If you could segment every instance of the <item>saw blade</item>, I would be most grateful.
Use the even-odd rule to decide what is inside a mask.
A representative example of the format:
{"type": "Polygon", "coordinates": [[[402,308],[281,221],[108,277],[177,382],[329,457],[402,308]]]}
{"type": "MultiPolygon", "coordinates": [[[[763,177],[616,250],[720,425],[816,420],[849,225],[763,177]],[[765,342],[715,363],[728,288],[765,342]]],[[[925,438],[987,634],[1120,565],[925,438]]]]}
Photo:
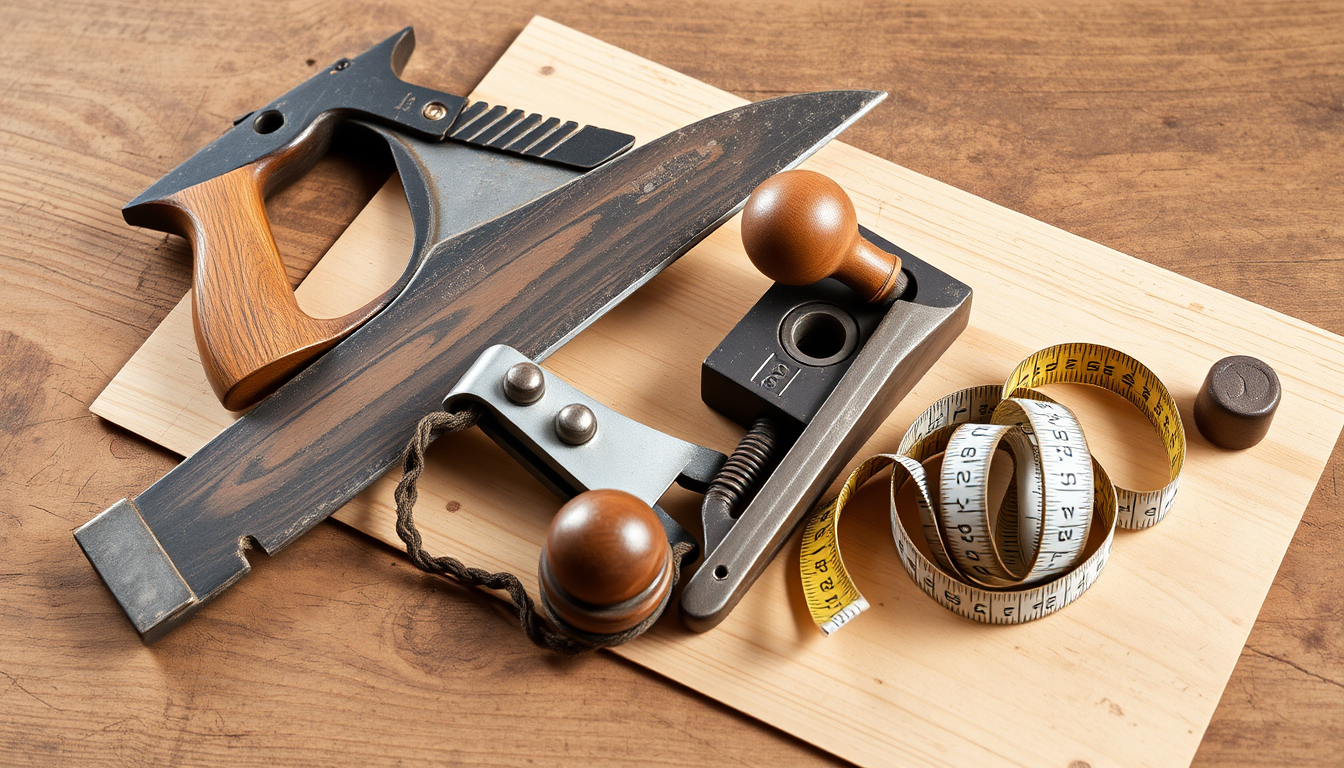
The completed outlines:
{"type": "Polygon", "coordinates": [[[397,462],[420,417],[439,408],[444,395],[486,347],[504,343],[535,359],[543,358],[691,248],[739,209],[752,189],[769,176],[798,164],[886,96],[872,91],[836,91],[798,95],[745,105],[680,129],[632,151],[534,201],[436,245],[389,307],[132,501],[119,503],[75,533],[81,544],[142,635],[152,639],[247,572],[246,543],[273,554],[341,506],[397,462]],[[119,547],[100,546],[99,521],[115,516],[119,547]],[[137,570],[147,578],[175,577],[179,582],[156,587],[134,577],[137,570]]]}

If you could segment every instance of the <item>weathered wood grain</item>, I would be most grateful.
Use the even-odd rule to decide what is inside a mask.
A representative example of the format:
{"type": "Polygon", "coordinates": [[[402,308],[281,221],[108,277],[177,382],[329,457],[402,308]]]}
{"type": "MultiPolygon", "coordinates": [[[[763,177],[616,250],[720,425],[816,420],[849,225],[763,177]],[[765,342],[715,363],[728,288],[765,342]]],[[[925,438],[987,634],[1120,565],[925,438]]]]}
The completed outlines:
{"type": "MultiPolygon", "coordinates": [[[[247,538],[263,551],[274,554],[395,465],[421,416],[440,407],[445,394],[488,345],[505,344],[537,359],[673,258],[735,206],[758,184],[806,153],[875,98],[870,92],[811,94],[746,105],[732,114],[693,124],[612,162],[617,171],[584,176],[532,203],[432,247],[402,294],[339,348],[321,357],[304,375],[258,405],[226,435],[194,450],[190,461],[136,496],[134,503],[193,595],[205,601],[246,572],[237,542],[247,538]]],[[[372,227],[357,250],[369,261],[385,255],[385,265],[328,285],[335,300],[350,299],[340,290],[399,267],[411,241],[389,242],[380,227],[372,227]]],[[[173,365],[190,341],[183,333],[148,373],[149,386],[161,388],[165,371],[194,384],[197,365],[173,365]]],[[[202,301],[192,295],[197,338],[202,301]]],[[[193,386],[186,402],[206,400],[193,386]]],[[[162,415],[172,411],[174,404],[160,400],[162,415]]],[[[152,433],[173,432],[172,421],[152,433]]]]}
{"type": "MultiPolygon", "coordinates": [[[[466,92],[537,9],[526,3],[348,6],[192,8],[133,3],[6,5],[0,59],[0,254],[3,258],[3,488],[0,589],[0,703],[11,726],[0,730],[5,762],[47,764],[58,749],[69,763],[311,762],[484,761],[686,762],[709,754],[724,762],[773,764],[819,758],[795,742],[608,658],[563,668],[535,656],[491,606],[419,577],[391,553],[330,526],[319,529],[236,587],[215,612],[150,652],[101,641],[124,623],[74,548],[67,532],[112,499],[144,488],[176,459],[87,415],[86,405],[188,286],[185,250],[120,223],[117,207],[244,112],[339,55],[364,47],[380,31],[415,22],[423,41],[407,77],[466,92]]],[[[845,137],[851,143],[1069,230],[1339,332],[1341,165],[1341,10],[1338,4],[1137,4],[1120,7],[978,3],[865,6],[557,3],[544,10],[558,20],[748,98],[832,86],[884,86],[897,97],[845,137]]],[[[1196,760],[1213,764],[1329,763],[1344,743],[1339,687],[1344,661],[1337,599],[1341,580],[1337,449],[1196,760]]],[[[322,185],[293,191],[305,208],[276,210],[282,253],[321,251],[315,218],[349,216],[322,185]]]]}
{"type": "Polygon", "coordinates": [[[264,202],[266,179],[285,156],[282,152],[273,163],[253,163],[179,191],[160,204],[156,217],[140,211],[140,224],[153,220],[157,229],[185,236],[193,246],[193,323],[204,369],[217,397],[230,410],[239,411],[255,404],[364,322],[392,298],[385,294],[343,317],[313,318],[299,308],[271,233],[264,202]]]}
{"type": "MultiPolygon", "coordinates": [[[[899,601],[824,643],[789,608],[793,567],[777,561],[727,623],[700,637],[667,628],[616,652],[857,762],[976,763],[992,755],[1023,764],[1186,762],[1192,754],[1343,421],[1344,353],[1340,339],[1062,232],[837,143],[807,163],[843,181],[870,222],[889,206],[889,235],[970,281],[978,295],[969,330],[860,452],[889,449],[914,413],[945,391],[997,378],[1031,350],[1068,338],[1096,339],[1133,351],[1174,385],[1178,401],[1189,403],[1180,383],[1200,381],[1209,362],[1236,348],[1273,360],[1287,391],[1271,439],[1255,452],[1221,453],[1193,435],[1178,515],[1162,526],[1162,536],[1129,537],[1102,590],[1063,617],[990,635],[958,623],[926,601],[900,599],[917,591],[889,565],[885,547],[863,549],[856,573],[877,570],[866,589],[899,601]],[[1255,499],[1254,513],[1225,519],[1215,513],[1230,498],[1255,499]],[[1070,662],[1081,648],[1090,648],[1096,667],[1084,671],[1070,662]],[[1273,476],[1273,494],[1248,480],[1273,476]],[[1122,717],[1097,702],[1115,703],[1122,717]]],[[[550,360],[551,367],[603,400],[673,433],[686,429],[724,449],[732,435],[711,435],[722,420],[707,413],[695,394],[700,351],[713,346],[765,282],[743,259],[734,221],[550,360]],[[687,315],[671,333],[663,318],[687,315]]],[[[474,92],[477,97],[561,111],[585,122],[616,126],[646,139],[738,103],[735,97],[542,18],[532,21],[474,92]]],[[[513,481],[500,454],[456,435],[421,480],[421,529],[433,546],[451,548],[495,571],[530,572],[554,502],[513,481]],[[439,511],[453,501],[462,510],[447,518],[439,511]]],[[[187,415],[225,425],[217,409],[193,410],[209,400],[183,336],[171,338],[164,323],[94,404],[93,411],[187,453],[197,450],[176,426],[187,415]],[[182,372],[197,385],[176,392],[158,383],[163,371],[182,372]]],[[[1124,412],[1102,401],[1082,412],[1091,443],[1122,483],[1141,464],[1142,444],[1114,426],[1124,412]]],[[[387,479],[338,512],[339,518],[395,546],[387,479]]],[[[409,241],[391,242],[365,213],[338,241],[345,248],[397,265],[409,241]]],[[[371,284],[355,264],[322,261],[300,289],[308,297],[331,297],[344,283],[371,284]]],[[[868,514],[854,538],[869,545],[884,539],[879,515],[868,514]]],[[[152,507],[182,494],[163,491],[187,466],[138,498],[152,507]]],[[[691,505],[669,498],[667,508],[687,514],[691,505]]],[[[195,500],[188,515],[214,506],[195,500]]],[[[251,419],[274,414],[268,402],[251,419]]]]}

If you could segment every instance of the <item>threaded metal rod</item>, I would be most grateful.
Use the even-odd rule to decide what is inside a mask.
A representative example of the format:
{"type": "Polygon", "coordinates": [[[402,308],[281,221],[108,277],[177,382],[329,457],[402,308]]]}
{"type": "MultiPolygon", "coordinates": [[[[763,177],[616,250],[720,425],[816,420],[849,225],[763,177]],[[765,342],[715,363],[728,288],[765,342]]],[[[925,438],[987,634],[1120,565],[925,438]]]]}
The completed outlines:
{"type": "Polygon", "coordinates": [[[734,519],[740,515],[743,508],[741,501],[755,491],[763,478],[763,473],[772,466],[776,458],[773,454],[778,438],[778,433],[772,422],[765,417],[755,421],[709,486],[702,504],[706,509],[717,506],[734,519]]]}

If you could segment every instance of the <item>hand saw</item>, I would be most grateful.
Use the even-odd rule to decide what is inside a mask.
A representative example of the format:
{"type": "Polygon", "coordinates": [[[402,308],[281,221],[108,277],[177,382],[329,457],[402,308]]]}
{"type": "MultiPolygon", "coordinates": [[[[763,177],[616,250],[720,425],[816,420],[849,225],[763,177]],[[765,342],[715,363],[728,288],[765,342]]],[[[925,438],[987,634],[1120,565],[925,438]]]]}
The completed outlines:
{"type": "Polygon", "coordinates": [[[547,192],[629,149],[635,141],[631,135],[476,101],[402,82],[399,75],[414,47],[414,31],[409,27],[352,59],[342,59],[258,110],[236,119],[234,127],[156,182],[122,209],[126,222],[181,235],[190,241],[193,253],[193,321],[201,360],[216,396],[231,411],[254,405],[382,309],[400,292],[434,244],[547,192]],[[338,130],[386,142],[401,178],[415,227],[415,245],[405,272],[388,290],[359,309],[338,318],[312,318],[298,307],[273,240],[264,204],[265,196],[305,172],[324,155],[338,130]]]}
{"type": "Polygon", "coordinates": [[[420,416],[439,408],[445,394],[486,347],[504,343],[540,361],[694,245],[736,211],[753,188],[770,175],[797,165],[886,96],[874,91],[831,91],[779,98],[740,107],[683,128],[617,158],[524,205],[428,246],[398,295],[381,312],[135,499],[120,501],[75,532],[76,539],[145,641],[154,640],[248,572],[247,547],[274,554],[358,493],[397,461],[420,416]]]}

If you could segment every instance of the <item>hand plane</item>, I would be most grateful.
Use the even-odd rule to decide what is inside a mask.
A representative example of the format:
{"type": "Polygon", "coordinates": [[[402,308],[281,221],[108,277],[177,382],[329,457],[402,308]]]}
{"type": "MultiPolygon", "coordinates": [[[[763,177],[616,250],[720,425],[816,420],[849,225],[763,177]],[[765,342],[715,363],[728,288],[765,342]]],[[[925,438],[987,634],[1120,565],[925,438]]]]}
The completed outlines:
{"type": "MultiPolygon", "coordinates": [[[[457,141],[437,143],[440,103],[447,122],[462,102],[454,97],[406,85],[380,71],[367,76],[383,86],[349,103],[325,101],[341,77],[391,65],[394,75],[409,53],[409,29],[342,67],[341,63],[298,89],[314,98],[307,104],[281,99],[256,113],[128,206],[129,220],[170,224],[187,233],[197,253],[197,318],[212,302],[238,302],[238,313],[252,312],[252,304],[229,294],[212,247],[216,235],[242,238],[228,252],[264,252],[274,262],[274,250],[258,199],[303,157],[310,157],[327,122],[343,118],[386,136],[404,176],[415,174],[406,191],[417,217],[416,256],[400,282],[347,338],[302,342],[298,349],[331,348],[142,494],[116,503],[74,533],[79,544],[142,637],[151,642],[248,572],[248,548],[274,554],[361,491],[398,461],[421,416],[435,410],[484,349],[502,343],[539,362],[697,243],[739,209],[752,189],[765,179],[800,163],[886,96],[874,91],[827,91],[751,103],[690,125],[601,163],[621,149],[621,141],[603,142],[582,161],[601,164],[590,171],[523,160],[505,152],[483,152],[457,141]],[[533,163],[508,182],[535,171],[541,179],[451,225],[441,199],[458,182],[492,195],[496,167],[515,162],[533,163]],[[225,193],[247,203],[254,214],[245,225],[226,226],[225,193]],[[439,160],[469,152],[473,166],[439,160]],[[286,138],[277,153],[267,141],[274,133],[286,138]],[[224,158],[236,141],[238,157],[224,158]]],[[[254,323],[225,325],[241,334],[272,322],[257,314],[254,323]]],[[[292,370],[289,351],[261,369],[292,370]]],[[[573,138],[542,153],[546,161],[561,157],[573,138]]],[[[501,134],[505,151],[522,145],[501,134]]],[[[249,273],[236,263],[222,272],[249,273]]]]}
{"type": "Polygon", "coordinates": [[[226,408],[239,411],[258,402],[385,307],[402,290],[436,243],[525,203],[628,150],[635,141],[630,135],[489,104],[409,84],[398,77],[414,47],[414,31],[409,27],[352,59],[342,59],[267,105],[236,120],[233,128],[155,183],[123,208],[125,221],[187,237],[193,252],[193,322],[201,360],[212,388],[226,408]],[[414,251],[401,277],[383,294],[341,318],[312,318],[298,307],[272,237],[264,203],[265,196],[304,173],[326,153],[335,133],[353,132],[386,142],[403,184],[415,227],[414,251]]]}
{"type": "Polygon", "coordinates": [[[689,533],[657,505],[672,482],[704,495],[701,516],[704,559],[680,595],[681,620],[692,630],[707,631],[723,620],[761,574],[848,461],[968,324],[972,292],[968,286],[858,224],[851,201],[834,181],[810,171],[788,171],[768,179],[749,197],[742,221],[744,248],[760,270],[777,281],[702,363],[702,401],[748,430],[731,456],[665,435],[609,409],[505,346],[488,349],[449,393],[442,410],[479,409],[479,426],[536,477],[562,497],[573,497],[552,523],[538,575],[542,600],[551,622],[571,636],[600,644],[595,628],[626,633],[648,621],[656,604],[668,601],[672,586],[658,569],[641,567],[644,550],[591,544],[613,538],[611,529],[640,531],[638,516],[656,520],[687,566],[701,550],[689,533]],[[591,573],[610,573],[609,592],[629,599],[616,605],[592,600],[591,573]],[[584,570],[550,567],[569,550],[583,553],[584,570]],[[576,435],[566,412],[585,411],[584,429],[576,435]],[[566,530],[565,541],[585,543],[562,548],[554,539],[557,526],[566,530]],[[528,384],[520,389],[514,378],[521,372],[528,384]],[[565,514],[578,501],[581,515],[565,514]],[[659,599],[628,598],[648,593],[659,599]]]}

